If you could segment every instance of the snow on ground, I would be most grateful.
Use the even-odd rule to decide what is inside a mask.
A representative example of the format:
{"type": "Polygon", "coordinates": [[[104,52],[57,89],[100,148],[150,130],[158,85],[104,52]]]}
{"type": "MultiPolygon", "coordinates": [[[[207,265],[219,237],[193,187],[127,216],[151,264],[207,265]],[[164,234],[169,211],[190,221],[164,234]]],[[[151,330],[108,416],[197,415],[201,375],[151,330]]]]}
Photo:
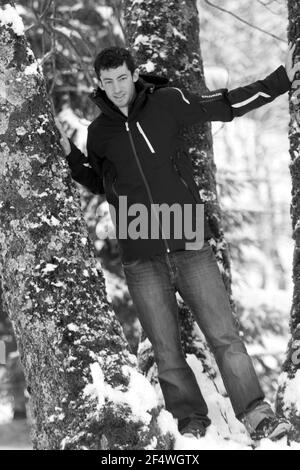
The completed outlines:
{"type": "MultiPolygon", "coordinates": [[[[200,439],[183,437],[174,426],[174,420],[171,415],[167,411],[169,422],[169,428],[165,421],[162,427],[165,431],[167,428],[175,435],[175,450],[253,450],[252,442],[248,436],[244,427],[235,417],[229,398],[225,397],[223,384],[218,381],[214,383],[203,372],[202,367],[197,358],[193,355],[187,355],[187,361],[195,375],[208,406],[210,419],[212,423],[207,430],[206,436],[200,439]]],[[[293,443],[289,447],[286,437],[276,442],[266,439],[261,440],[255,450],[300,450],[300,443],[293,443]]]]}
{"type": "MultiPolygon", "coordinates": [[[[208,406],[210,419],[212,423],[207,430],[206,436],[200,439],[183,437],[178,431],[177,426],[177,420],[173,419],[172,415],[164,409],[160,413],[158,419],[158,423],[163,433],[169,431],[175,438],[174,450],[253,450],[253,444],[248,436],[244,427],[235,417],[229,400],[226,396],[222,381],[218,377],[213,383],[203,371],[202,366],[198,359],[193,355],[187,355],[187,362],[192,369],[202,391],[208,406]]],[[[7,449],[31,449],[28,426],[25,420],[12,422],[12,412],[10,404],[0,404],[0,450],[7,449]]],[[[255,450],[300,450],[300,443],[293,443],[289,446],[285,437],[275,443],[268,439],[264,439],[256,446],[255,450]]],[[[158,403],[161,398],[160,390],[156,390],[158,394],[158,403]]],[[[144,408],[145,402],[143,406],[138,402],[134,405],[144,408]]],[[[131,395],[133,391],[131,388],[131,395]]]]}
{"type": "Polygon", "coordinates": [[[11,403],[3,401],[4,402],[0,402],[0,450],[31,450],[32,446],[29,435],[29,428],[28,424],[26,420],[12,420],[13,414],[11,403]]]}

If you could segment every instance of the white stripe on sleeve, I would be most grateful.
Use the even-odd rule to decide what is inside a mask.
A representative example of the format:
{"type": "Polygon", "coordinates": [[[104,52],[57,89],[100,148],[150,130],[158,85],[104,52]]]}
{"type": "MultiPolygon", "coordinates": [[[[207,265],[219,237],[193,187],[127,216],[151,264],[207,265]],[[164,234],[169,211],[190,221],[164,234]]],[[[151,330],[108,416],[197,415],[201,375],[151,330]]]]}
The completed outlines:
{"type": "Polygon", "coordinates": [[[251,97],[243,101],[238,103],[232,104],[230,105],[234,108],[239,108],[246,105],[250,103],[256,99],[260,96],[267,98],[271,98],[271,96],[266,93],[263,92],[259,92],[257,93],[251,97]]]}
{"type": "Polygon", "coordinates": [[[181,94],[182,98],[186,103],[190,104],[190,101],[185,97],[183,93],[179,88],[173,87],[171,88],[175,88],[173,89],[178,90],[181,94]]]}

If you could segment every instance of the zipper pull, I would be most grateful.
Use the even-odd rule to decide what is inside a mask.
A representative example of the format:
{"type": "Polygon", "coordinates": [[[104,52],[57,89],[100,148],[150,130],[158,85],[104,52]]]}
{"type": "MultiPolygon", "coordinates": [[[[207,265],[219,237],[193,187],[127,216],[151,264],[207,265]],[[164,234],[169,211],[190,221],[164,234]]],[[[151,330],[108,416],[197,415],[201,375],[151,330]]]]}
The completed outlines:
{"type": "Polygon", "coordinates": [[[125,123],[125,124],[127,132],[129,132],[129,125],[127,120],[125,123]]]}

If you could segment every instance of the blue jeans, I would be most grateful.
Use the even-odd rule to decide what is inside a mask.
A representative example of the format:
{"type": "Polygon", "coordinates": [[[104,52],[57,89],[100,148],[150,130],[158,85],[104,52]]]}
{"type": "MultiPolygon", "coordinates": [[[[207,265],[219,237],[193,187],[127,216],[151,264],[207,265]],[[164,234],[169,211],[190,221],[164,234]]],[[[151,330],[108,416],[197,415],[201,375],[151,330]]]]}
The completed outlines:
{"type": "Polygon", "coordinates": [[[178,307],[175,293],[178,291],[183,300],[191,310],[197,323],[205,336],[219,368],[223,381],[237,418],[240,419],[265,397],[257,378],[252,362],[240,337],[232,313],[228,295],[213,251],[207,240],[200,250],[185,250],[155,255],[147,259],[142,259],[123,264],[124,272],[132,300],[142,327],[152,344],[158,369],[158,377],[167,410],[179,420],[189,417],[199,417],[206,426],[210,424],[207,407],[193,372],[187,363],[181,345],[178,317],[178,307]]]}

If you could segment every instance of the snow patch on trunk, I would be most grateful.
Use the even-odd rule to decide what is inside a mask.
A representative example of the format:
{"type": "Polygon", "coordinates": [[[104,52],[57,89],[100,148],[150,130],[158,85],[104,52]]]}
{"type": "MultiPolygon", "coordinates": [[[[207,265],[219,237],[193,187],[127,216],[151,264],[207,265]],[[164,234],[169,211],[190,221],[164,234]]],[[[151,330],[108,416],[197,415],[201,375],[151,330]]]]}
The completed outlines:
{"type": "Polygon", "coordinates": [[[279,387],[284,387],[284,392],[283,399],[285,412],[294,407],[300,414],[300,370],[297,371],[294,378],[289,380],[287,373],[283,372],[279,377],[278,381],[279,387]]]}
{"type": "Polygon", "coordinates": [[[97,407],[101,408],[105,403],[105,399],[112,402],[127,404],[132,409],[133,419],[137,421],[142,420],[147,426],[150,422],[152,417],[148,411],[157,406],[158,402],[155,390],[147,379],[141,374],[128,366],[123,366],[122,371],[129,379],[128,389],[126,391],[122,391],[120,387],[114,388],[105,382],[103,373],[99,363],[94,363],[90,366],[93,383],[86,386],[84,392],[85,395],[96,395],[99,403],[97,407]]]}

